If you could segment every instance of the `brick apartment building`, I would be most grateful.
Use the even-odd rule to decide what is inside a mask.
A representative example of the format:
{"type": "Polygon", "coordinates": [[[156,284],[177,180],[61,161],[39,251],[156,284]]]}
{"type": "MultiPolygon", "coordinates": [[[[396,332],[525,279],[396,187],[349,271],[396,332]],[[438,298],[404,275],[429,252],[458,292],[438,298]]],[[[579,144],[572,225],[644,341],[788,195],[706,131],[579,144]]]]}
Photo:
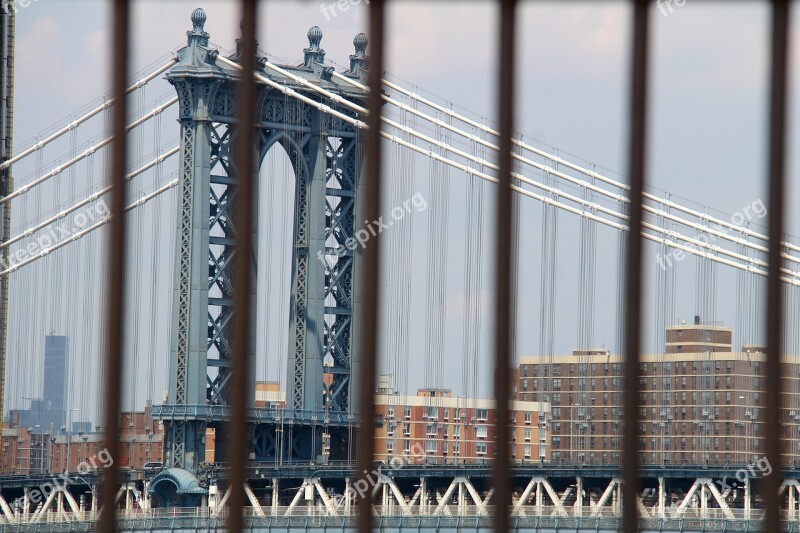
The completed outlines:
{"type": "MultiPolygon", "coordinates": [[[[711,324],[703,324],[697,319],[693,325],[681,324],[667,328],[665,354],[644,355],[641,362],[640,431],[641,462],[648,464],[745,464],[761,456],[764,415],[763,381],[765,357],[763,348],[746,346],[739,352],[732,352],[732,329],[711,324]]],[[[623,359],[604,350],[584,350],[565,356],[522,357],[515,394],[522,400],[550,402],[551,406],[552,463],[619,464],[622,445],[623,393],[623,359]]],[[[784,451],[784,461],[788,464],[800,463],[800,360],[792,356],[785,358],[781,375],[784,381],[781,420],[784,434],[790,444],[784,451]]]]}
{"type": "MultiPolygon", "coordinates": [[[[432,464],[482,463],[494,456],[494,438],[496,421],[494,400],[454,397],[449,389],[420,389],[415,396],[405,396],[380,390],[376,398],[376,414],[383,422],[376,429],[376,457],[380,460],[388,460],[393,457],[407,455],[409,459],[432,464]]],[[[548,404],[535,401],[513,400],[511,406],[512,415],[511,426],[513,460],[518,463],[527,462],[550,461],[549,412],[548,404]]]]}
{"type": "MultiPolygon", "coordinates": [[[[0,473],[24,475],[65,472],[69,463],[69,472],[78,471],[78,465],[84,461],[91,464],[91,459],[95,457],[95,463],[99,465],[103,463],[98,458],[98,454],[107,447],[103,444],[103,435],[99,427],[94,427],[95,431],[75,431],[71,433],[64,431],[53,434],[26,427],[4,427],[2,431],[2,455],[0,459],[0,473]]],[[[120,420],[121,437],[116,451],[110,450],[113,460],[122,468],[142,469],[146,462],[161,462],[163,454],[163,433],[160,423],[150,418],[151,406],[147,405],[143,412],[122,412],[120,420]]]]}

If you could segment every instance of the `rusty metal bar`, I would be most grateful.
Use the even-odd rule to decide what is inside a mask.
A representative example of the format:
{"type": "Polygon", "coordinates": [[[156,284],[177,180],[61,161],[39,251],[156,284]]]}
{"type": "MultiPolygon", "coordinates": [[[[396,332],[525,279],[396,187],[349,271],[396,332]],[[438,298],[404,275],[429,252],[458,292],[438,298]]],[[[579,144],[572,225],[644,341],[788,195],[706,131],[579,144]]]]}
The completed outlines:
{"type": "Polygon", "coordinates": [[[256,40],[257,0],[241,0],[242,39],[239,60],[242,68],[237,86],[237,97],[239,122],[234,142],[234,155],[236,159],[237,179],[235,198],[235,240],[236,250],[233,267],[234,315],[232,330],[232,418],[230,422],[228,438],[228,460],[231,468],[228,530],[233,533],[240,533],[243,529],[243,508],[245,499],[246,463],[249,453],[249,442],[246,415],[250,390],[249,386],[251,338],[253,276],[251,258],[254,243],[253,234],[254,201],[253,184],[256,165],[255,141],[256,85],[254,76],[257,49],[256,40]]]}
{"type": "Polygon", "coordinates": [[[495,506],[494,527],[496,532],[503,533],[509,531],[509,509],[511,501],[509,406],[512,355],[511,351],[513,330],[511,320],[512,315],[513,265],[513,245],[515,241],[512,203],[512,143],[514,111],[515,21],[517,0],[500,0],[498,105],[499,131],[498,180],[496,226],[496,268],[495,293],[496,301],[494,396],[496,400],[495,413],[495,459],[494,470],[495,506]]]}
{"type": "MultiPolygon", "coordinates": [[[[371,473],[374,453],[375,414],[374,395],[376,376],[376,357],[378,346],[378,319],[380,296],[380,236],[364,249],[364,271],[361,294],[363,299],[358,318],[361,330],[361,374],[359,378],[359,402],[360,424],[357,456],[359,472],[371,473]]],[[[381,137],[382,77],[384,68],[385,0],[373,0],[369,5],[369,25],[370,59],[368,80],[369,90],[367,105],[368,110],[363,181],[363,188],[360,197],[364,203],[363,215],[368,220],[377,220],[380,215],[381,199],[381,176],[382,154],[381,137]]],[[[363,533],[372,533],[371,498],[367,496],[358,500],[358,532],[363,533]]]]}
{"type": "MultiPolygon", "coordinates": [[[[781,256],[780,243],[784,236],[785,157],[786,129],[787,69],[789,9],[788,0],[772,0],[772,31],[771,54],[769,161],[769,220],[768,282],[766,327],[767,335],[767,353],[765,369],[766,418],[764,452],[775,473],[781,472],[781,458],[780,405],[781,387],[780,370],[784,323],[783,290],[780,278],[781,256]]],[[[763,478],[763,493],[765,509],[763,531],[780,531],[780,500],[777,496],[781,480],[779,474],[763,478]]]]}
{"type": "MultiPolygon", "coordinates": [[[[110,218],[107,249],[107,297],[105,313],[105,332],[106,336],[105,357],[106,370],[104,384],[104,444],[115,458],[118,452],[120,407],[121,373],[123,350],[126,230],[125,211],[125,190],[127,164],[126,123],[128,106],[126,91],[129,55],[130,11],[129,0],[114,0],[112,12],[113,43],[112,54],[112,85],[115,102],[112,111],[112,159],[110,177],[110,218]]],[[[100,531],[111,533],[116,532],[116,505],[118,460],[114,459],[103,472],[101,489],[103,506],[99,522],[100,531]]]]}
{"type": "Polygon", "coordinates": [[[638,532],[638,517],[637,498],[640,491],[639,466],[639,421],[640,367],[642,292],[642,263],[643,241],[641,237],[643,218],[643,194],[645,182],[646,158],[646,132],[649,0],[633,0],[633,30],[630,105],[630,142],[629,151],[630,201],[629,207],[630,227],[627,238],[625,270],[627,275],[625,293],[625,308],[623,312],[625,328],[624,428],[623,449],[623,509],[622,526],[625,533],[638,532]]]}

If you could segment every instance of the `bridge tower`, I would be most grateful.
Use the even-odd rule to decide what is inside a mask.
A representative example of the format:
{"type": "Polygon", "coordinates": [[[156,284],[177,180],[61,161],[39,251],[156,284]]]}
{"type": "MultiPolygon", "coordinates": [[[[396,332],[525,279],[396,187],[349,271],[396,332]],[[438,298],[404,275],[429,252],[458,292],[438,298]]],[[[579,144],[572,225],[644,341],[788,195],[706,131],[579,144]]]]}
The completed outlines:
{"type": "MultiPolygon", "coordinates": [[[[280,146],[289,157],[296,179],[292,265],[290,321],[286,409],[282,415],[250,408],[251,457],[260,460],[280,457],[313,458],[320,452],[322,432],[332,417],[341,419],[357,405],[356,375],[359,363],[354,317],[357,300],[354,282],[358,268],[358,257],[344,246],[354,236],[363,138],[353,125],[264,84],[259,84],[256,117],[259,166],[272,146],[280,146]]],[[[166,76],[178,93],[181,136],[172,342],[168,404],[153,412],[166,423],[166,466],[195,470],[204,460],[206,427],[216,428],[216,460],[223,460],[225,449],[224,421],[229,415],[231,361],[230,334],[233,315],[231,258],[236,253],[233,202],[239,177],[231,156],[232,139],[236,137],[237,109],[234,85],[240,73],[217,59],[219,52],[209,47],[209,35],[204,29],[207,15],[199,8],[192,13],[187,46],[178,52],[178,61],[166,76]]],[[[309,47],[305,49],[302,65],[280,67],[348,100],[364,105],[365,94],[331,80],[332,67],[325,67],[325,51],[320,47],[322,32],[317,26],[308,31],[309,47]]],[[[259,57],[260,74],[353,118],[365,119],[265,67],[267,59],[259,57]]],[[[366,37],[360,33],[354,41],[356,50],[346,75],[363,83],[367,69],[366,37]]],[[[251,377],[249,398],[255,401],[255,377],[251,377]]],[[[252,301],[255,306],[257,289],[263,285],[255,281],[252,301]]],[[[255,359],[255,334],[249,355],[255,359]]],[[[238,63],[240,46],[230,60],[238,63]]],[[[249,249],[255,268],[257,254],[249,249]]],[[[254,323],[254,333],[266,325],[254,323]]],[[[254,243],[259,232],[254,222],[254,243]]]]}
{"type": "MultiPolygon", "coordinates": [[[[0,164],[12,158],[13,140],[14,78],[15,7],[5,2],[0,8],[0,164]]],[[[4,413],[5,381],[6,358],[7,354],[9,275],[0,276],[0,414],[4,413]]],[[[0,204],[0,242],[4,243],[10,238],[11,222],[10,203],[0,204]]],[[[0,170],[0,196],[6,196],[13,189],[13,182],[11,166],[0,170]]],[[[0,264],[8,264],[8,247],[0,249],[0,264]]]]}

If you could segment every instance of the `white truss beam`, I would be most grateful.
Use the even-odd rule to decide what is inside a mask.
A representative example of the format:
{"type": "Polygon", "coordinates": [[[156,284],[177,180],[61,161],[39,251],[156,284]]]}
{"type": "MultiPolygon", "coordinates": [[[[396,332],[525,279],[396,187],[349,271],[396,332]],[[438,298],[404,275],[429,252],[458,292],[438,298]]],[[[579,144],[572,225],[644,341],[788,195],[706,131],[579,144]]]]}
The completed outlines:
{"type": "Polygon", "coordinates": [[[317,491],[327,510],[329,515],[334,516],[338,516],[335,505],[334,504],[321,484],[318,478],[313,481],[313,484],[317,491]]]}
{"type": "Polygon", "coordinates": [[[15,523],[17,519],[4,497],[0,493],[0,509],[7,520],[11,523],[15,523]]]}
{"type": "Polygon", "coordinates": [[[262,507],[258,501],[252,489],[246,481],[244,484],[244,490],[247,497],[256,514],[261,517],[266,516],[262,507]]]}
{"type": "Polygon", "coordinates": [[[83,520],[83,513],[78,504],[68,490],[64,489],[63,492],[65,498],[72,512],[77,516],[79,520],[83,520]]]}
{"type": "Polygon", "coordinates": [[[602,511],[608,501],[611,497],[615,490],[618,484],[621,484],[621,480],[618,478],[613,478],[609,483],[609,484],[598,501],[594,506],[591,513],[591,516],[597,516],[602,513],[602,511]]]}

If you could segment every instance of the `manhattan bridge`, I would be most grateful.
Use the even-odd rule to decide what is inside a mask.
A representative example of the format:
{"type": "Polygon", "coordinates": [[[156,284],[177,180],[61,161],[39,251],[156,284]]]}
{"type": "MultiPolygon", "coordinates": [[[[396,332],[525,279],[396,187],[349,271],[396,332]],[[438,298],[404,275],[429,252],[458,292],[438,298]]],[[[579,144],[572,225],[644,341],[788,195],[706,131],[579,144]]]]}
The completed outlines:
{"type": "MultiPolygon", "coordinates": [[[[93,531],[113,504],[120,530],[222,529],[241,507],[245,527],[255,530],[354,529],[367,510],[374,527],[434,531],[509,527],[531,531],[615,531],[624,525],[627,509],[644,531],[754,531],[775,512],[792,532],[800,528],[800,359],[800,333],[791,327],[800,313],[800,246],[790,237],[771,248],[770,235],[748,222],[773,211],[762,202],[728,218],[650,190],[511,131],[502,115],[498,126],[386,73],[366,34],[355,34],[347,65],[333,62],[322,47],[323,30],[311,27],[300,63],[271,56],[243,36],[230,51],[212,42],[204,9],[193,10],[185,45],[127,81],[121,125],[119,90],[45,130],[28,144],[14,142],[14,13],[3,12],[0,192],[0,361],[2,413],[23,411],[42,378],[14,360],[42,351],[30,338],[50,294],[76,310],[66,321],[104,323],[115,289],[103,285],[106,247],[122,217],[127,221],[124,297],[119,308],[126,318],[119,393],[101,388],[116,366],[99,355],[116,336],[101,326],[46,325],[68,335],[82,375],[69,374],[86,408],[70,408],[62,436],[43,422],[29,429],[28,455],[41,461],[23,475],[5,467],[0,478],[0,531],[93,531]],[[486,363],[482,329],[485,258],[506,247],[509,262],[490,268],[510,296],[519,276],[514,236],[539,246],[540,355],[486,363]],[[449,193],[464,194],[463,303],[462,396],[445,387],[456,368],[444,349],[450,232],[449,193]],[[653,293],[655,349],[631,367],[620,353],[642,343],[623,319],[635,271],[628,268],[632,228],[658,257],[653,293]],[[147,436],[131,434],[127,450],[147,446],[145,466],[123,458],[99,436],[93,453],[105,446],[115,478],[103,483],[105,465],[77,466],[93,435],[110,430],[103,410],[120,411],[120,396],[132,410],[147,402],[147,436]],[[553,345],[559,246],[577,247],[577,345],[569,356],[557,355],[553,345]],[[682,286],[676,264],[685,257],[694,262],[697,317],[692,324],[674,323],[676,291],[682,286]],[[770,364],[772,333],[758,314],[771,309],[776,293],[785,300],[785,314],[777,315],[786,331],[780,365],[770,364]],[[368,282],[380,274],[387,305],[386,357],[376,370],[375,340],[378,309],[368,282]],[[618,347],[597,349],[598,297],[611,291],[618,347]],[[513,229],[506,242],[485,230],[491,201],[509,196],[497,219],[513,229]],[[733,290],[739,309],[732,329],[716,322],[718,295],[733,290]],[[598,283],[602,248],[609,248],[618,287],[598,283]],[[370,173],[382,174],[388,206],[376,211],[370,173]],[[125,185],[124,204],[116,203],[107,176],[118,171],[125,185]],[[414,254],[427,258],[424,284],[410,281],[414,254]],[[415,332],[413,294],[422,294],[425,331],[415,332]],[[239,153],[253,152],[253,180],[243,180],[239,153]],[[412,218],[428,217],[423,246],[415,244],[412,218]],[[424,387],[414,396],[404,395],[414,371],[424,373],[424,387]],[[127,161],[114,151],[114,131],[127,137],[127,161]],[[496,373],[493,392],[480,391],[483,372],[496,373]],[[627,455],[625,423],[641,452],[627,455]],[[769,394],[779,366],[783,377],[780,393],[769,394]],[[498,463],[507,474],[508,488],[496,484],[498,463]],[[532,213],[541,225],[525,228],[519,219],[532,213]],[[242,72],[256,78],[248,101],[242,72]],[[632,454],[639,486],[629,490],[632,454]],[[780,435],[785,448],[770,448],[770,435],[780,435]],[[410,365],[408,355],[418,347],[425,353],[410,365]],[[65,439],[66,459],[52,451],[65,439]],[[639,383],[632,397],[619,391],[639,383]],[[493,440],[512,443],[507,454],[493,440]],[[87,420],[79,432],[71,422],[87,420]]],[[[635,2],[635,27],[640,29],[648,2],[635,2]]],[[[2,434],[24,441],[11,419],[2,434]]],[[[781,34],[781,2],[775,2],[778,45],[781,34]]],[[[498,329],[515,317],[498,311],[498,329]]],[[[637,174],[635,131],[631,175],[637,174]]]]}

